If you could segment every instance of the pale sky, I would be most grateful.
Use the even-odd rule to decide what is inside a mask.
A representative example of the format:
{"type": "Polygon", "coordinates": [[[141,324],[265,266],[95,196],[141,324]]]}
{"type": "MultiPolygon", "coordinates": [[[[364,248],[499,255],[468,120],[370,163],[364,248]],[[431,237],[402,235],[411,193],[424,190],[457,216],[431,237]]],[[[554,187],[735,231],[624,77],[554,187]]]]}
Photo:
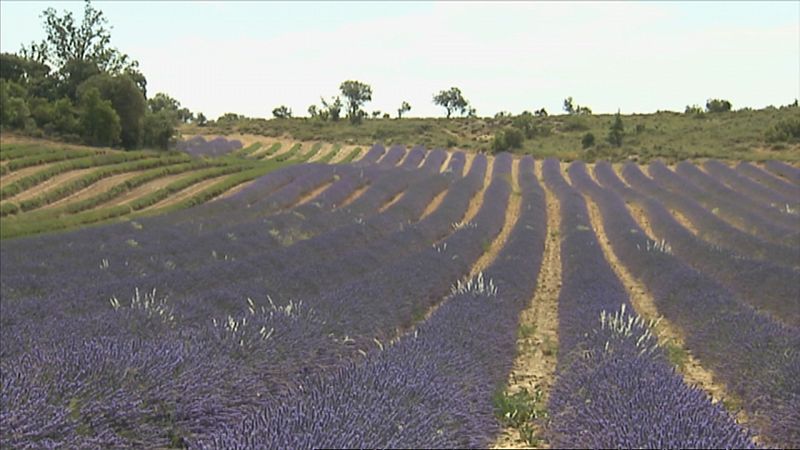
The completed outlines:
{"type": "MultiPolygon", "coordinates": [[[[296,116],[305,115],[309,105],[337,94],[339,83],[352,78],[372,85],[373,99],[364,109],[395,113],[404,99],[412,105],[410,116],[443,116],[445,111],[431,102],[435,92],[457,85],[482,117],[501,111],[518,112],[543,108],[558,114],[567,95],[598,113],[683,110],[687,104],[704,104],[707,98],[725,98],[737,108],[787,104],[800,96],[800,2],[506,2],[224,2],[113,2],[95,2],[113,27],[111,44],[138,61],[148,81],[148,93],[166,92],[192,110],[213,118],[230,111],[253,117],[271,117],[272,108],[286,104],[296,116]]],[[[82,16],[83,2],[22,2],[4,0],[0,2],[0,51],[17,52],[21,44],[44,38],[39,13],[49,6],[82,16]]]]}

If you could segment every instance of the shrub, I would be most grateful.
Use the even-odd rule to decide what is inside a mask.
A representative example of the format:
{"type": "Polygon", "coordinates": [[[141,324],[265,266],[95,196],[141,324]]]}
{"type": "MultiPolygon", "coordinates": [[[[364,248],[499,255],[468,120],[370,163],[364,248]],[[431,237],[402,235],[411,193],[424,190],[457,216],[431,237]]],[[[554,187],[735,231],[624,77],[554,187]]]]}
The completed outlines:
{"type": "Polygon", "coordinates": [[[586,149],[595,145],[595,136],[591,133],[586,133],[583,137],[581,141],[583,150],[584,149],[586,149]]]}
{"type": "Polygon", "coordinates": [[[522,147],[524,137],[521,131],[515,128],[511,127],[500,130],[496,133],[492,142],[492,151],[496,153],[522,147]]]}
{"type": "Polygon", "coordinates": [[[615,118],[611,125],[609,130],[608,141],[612,146],[617,147],[621,147],[623,142],[624,130],[624,125],[622,121],[620,112],[618,111],[615,116],[615,118]]]}
{"type": "Polygon", "coordinates": [[[800,119],[788,119],[775,124],[772,128],[768,129],[765,135],[766,141],[770,143],[783,142],[800,143],[800,119]]]}

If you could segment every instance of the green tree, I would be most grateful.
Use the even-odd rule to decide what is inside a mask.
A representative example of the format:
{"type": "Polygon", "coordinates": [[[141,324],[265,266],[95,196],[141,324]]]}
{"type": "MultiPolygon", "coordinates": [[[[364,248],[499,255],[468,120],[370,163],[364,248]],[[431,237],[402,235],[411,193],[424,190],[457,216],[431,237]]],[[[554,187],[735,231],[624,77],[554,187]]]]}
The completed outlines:
{"type": "Polygon", "coordinates": [[[583,106],[575,104],[572,97],[567,97],[564,101],[564,111],[571,115],[592,115],[592,110],[588,107],[583,106]]]}
{"type": "Polygon", "coordinates": [[[367,115],[361,108],[364,104],[372,99],[372,88],[368,85],[359,81],[351,80],[346,80],[340,86],[340,90],[347,103],[347,116],[352,124],[360,123],[362,118],[367,115]]]}
{"type": "Polygon", "coordinates": [[[319,114],[317,107],[315,104],[313,104],[309,106],[307,110],[308,113],[311,118],[317,118],[319,114]]]}
{"type": "Polygon", "coordinates": [[[198,113],[196,117],[195,122],[198,126],[203,127],[207,124],[207,120],[206,116],[202,113],[198,113]]]}
{"type": "Polygon", "coordinates": [[[442,90],[433,97],[434,104],[444,107],[446,110],[447,118],[450,118],[453,111],[459,111],[462,115],[469,111],[469,102],[464,97],[459,88],[455,87],[452,87],[448,90],[442,90]]]}
{"type": "Polygon", "coordinates": [[[61,68],[59,72],[58,95],[62,97],[67,97],[76,102],[79,96],[78,87],[91,78],[102,73],[100,69],[94,61],[74,59],[67,62],[61,68]]]}
{"type": "Polygon", "coordinates": [[[112,146],[116,144],[120,141],[121,126],[119,117],[113,107],[111,102],[103,99],[98,89],[94,87],[90,87],[82,92],[80,100],[81,104],[80,125],[82,132],[82,137],[87,144],[98,146],[112,146]]]}
{"type": "Polygon", "coordinates": [[[612,123],[609,130],[609,134],[607,139],[610,144],[615,147],[621,147],[623,143],[624,130],[624,126],[619,109],[612,123]]]}
{"type": "Polygon", "coordinates": [[[548,115],[548,113],[545,108],[542,108],[534,112],[534,115],[538,117],[547,117],[548,115]]]}
{"type": "Polygon", "coordinates": [[[280,106],[275,108],[272,111],[273,116],[276,118],[282,119],[287,118],[291,118],[292,116],[292,110],[284,105],[280,106]]]}
{"type": "Polygon", "coordinates": [[[53,124],[55,131],[65,136],[80,134],[78,115],[76,110],[69,98],[63,98],[56,101],[53,106],[54,112],[54,117],[53,124]]]}
{"type": "Polygon", "coordinates": [[[324,120],[330,120],[335,122],[339,120],[341,116],[341,112],[343,105],[341,100],[339,96],[333,97],[332,98],[330,103],[326,102],[322,97],[321,101],[324,111],[320,114],[324,120]]]}
{"type": "Polygon", "coordinates": [[[143,122],[147,107],[145,98],[133,80],[126,75],[113,76],[107,73],[102,73],[91,78],[79,87],[79,92],[93,88],[97,88],[103,98],[110,101],[119,118],[121,127],[120,142],[124,148],[131,149],[139,147],[142,142],[142,132],[143,122]]]}
{"type": "Polygon", "coordinates": [[[398,109],[398,119],[402,118],[403,113],[407,112],[411,110],[411,107],[409,103],[405,101],[403,101],[401,105],[398,109]]]}
{"type": "Polygon", "coordinates": [[[175,133],[175,125],[176,117],[169,110],[163,109],[156,112],[149,112],[145,115],[143,125],[143,143],[145,147],[166,150],[168,149],[175,133]]]}
{"type": "Polygon", "coordinates": [[[720,99],[708,99],[706,103],[706,111],[710,113],[728,112],[732,110],[732,105],[729,101],[720,99]]]}

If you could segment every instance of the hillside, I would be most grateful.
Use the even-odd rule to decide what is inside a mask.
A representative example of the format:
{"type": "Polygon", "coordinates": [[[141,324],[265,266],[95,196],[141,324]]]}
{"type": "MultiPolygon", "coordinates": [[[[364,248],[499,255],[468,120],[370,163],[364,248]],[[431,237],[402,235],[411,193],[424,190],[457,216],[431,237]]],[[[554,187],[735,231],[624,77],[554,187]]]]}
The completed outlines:
{"type": "MultiPolygon", "coordinates": [[[[579,159],[587,161],[601,160],[618,161],[630,159],[646,162],[654,158],[662,158],[670,162],[688,159],[709,158],[753,161],[776,160],[800,162],[800,137],[769,142],[768,136],[777,125],[789,123],[797,128],[800,121],[800,107],[787,107],[715,113],[687,114],[672,112],[622,115],[624,130],[623,145],[617,149],[605,142],[614,116],[606,114],[586,115],[553,115],[545,117],[530,117],[525,125],[530,131],[521,148],[509,149],[515,154],[530,155],[538,159],[554,157],[567,161],[579,159]],[[596,144],[583,150],[582,139],[588,132],[594,135],[596,144]]],[[[351,125],[345,120],[334,122],[302,118],[270,119],[241,118],[237,120],[218,120],[205,126],[185,125],[179,130],[185,135],[231,135],[242,134],[307,141],[341,142],[368,146],[375,142],[424,145],[428,147],[491,152],[493,138],[498,131],[514,125],[517,115],[493,118],[439,118],[367,119],[360,125],[351,125]]]]}

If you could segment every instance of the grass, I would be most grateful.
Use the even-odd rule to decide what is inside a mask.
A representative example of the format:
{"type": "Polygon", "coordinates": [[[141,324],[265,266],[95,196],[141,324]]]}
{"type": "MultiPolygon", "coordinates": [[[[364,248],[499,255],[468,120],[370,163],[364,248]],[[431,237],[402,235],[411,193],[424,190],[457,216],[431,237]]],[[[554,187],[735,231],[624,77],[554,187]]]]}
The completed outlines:
{"type": "MultiPolygon", "coordinates": [[[[800,163],[800,143],[767,143],[767,132],[783,121],[800,119],[800,108],[782,107],[696,115],[665,111],[649,114],[630,114],[622,116],[625,132],[622,147],[611,147],[606,140],[614,115],[604,114],[581,116],[558,115],[536,118],[536,136],[524,141],[522,148],[514,149],[513,153],[528,154],[538,158],[554,157],[568,161],[578,159],[590,161],[597,159],[619,161],[631,159],[644,162],[656,158],[662,158],[670,162],[687,159],[709,158],[757,161],[772,159],[800,163]],[[587,132],[595,135],[596,145],[584,150],[580,141],[587,132]]],[[[514,118],[438,118],[368,119],[355,126],[346,121],[328,122],[303,118],[281,119],[250,119],[212,124],[204,128],[188,125],[183,134],[214,133],[220,134],[243,133],[307,141],[312,140],[367,146],[379,141],[385,144],[420,144],[428,147],[453,148],[490,152],[492,138],[497,131],[512,125],[514,118]]]]}
{"type": "Polygon", "coordinates": [[[530,446],[535,446],[539,444],[540,440],[533,426],[534,422],[546,419],[548,414],[543,397],[543,390],[536,384],[531,391],[524,387],[515,393],[510,395],[507,391],[498,390],[493,398],[495,416],[504,426],[517,429],[520,439],[530,446]]]}
{"type": "Polygon", "coordinates": [[[334,144],[329,152],[325,154],[322,158],[320,158],[317,162],[325,164],[330,163],[334,157],[338,154],[341,149],[341,145],[339,144],[334,144]]]}

